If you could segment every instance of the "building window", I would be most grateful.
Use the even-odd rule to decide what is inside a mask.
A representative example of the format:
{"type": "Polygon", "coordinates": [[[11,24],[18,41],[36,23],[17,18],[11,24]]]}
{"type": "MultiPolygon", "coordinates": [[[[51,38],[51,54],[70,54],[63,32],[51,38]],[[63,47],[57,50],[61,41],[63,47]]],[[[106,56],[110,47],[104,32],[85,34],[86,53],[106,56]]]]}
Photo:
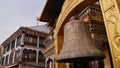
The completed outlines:
{"type": "Polygon", "coordinates": [[[29,37],[29,43],[33,43],[33,38],[31,37],[29,37]]]}
{"type": "Polygon", "coordinates": [[[6,46],[4,46],[4,52],[3,52],[5,55],[6,51],[6,46]]]}
{"type": "Polygon", "coordinates": [[[5,61],[5,66],[8,62],[8,56],[7,54],[5,61]]]}
{"type": "Polygon", "coordinates": [[[12,64],[13,56],[13,54],[10,54],[10,60],[9,58],[10,62],[9,60],[10,64],[12,64]]]}
{"type": "Polygon", "coordinates": [[[36,51],[34,50],[30,50],[24,49],[23,52],[23,60],[26,61],[35,62],[36,60],[36,51]]]}
{"type": "Polygon", "coordinates": [[[9,43],[6,47],[7,51],[11,50],[10,49],[10,45],[9,43]]]}
{"type": "Polygon", "coordinates": [[[15,44],[15,41],[16,40],[12,41],[11,45],[11,49],[14,48],[15,44]]]}
{"type": "Polygon", "coordinates": [[[32,54],[30,52],[29,54],[29,58],[31,59],[32,58],[32,54]]]}
{"type": "Polygon", "coordinates": [[[39,38],[39,44],[43,44],[43,39],[41,38],[39,38]]]}
{"type": "Polygon", "coordinates": [[[3,65],[4,65],[4,61],[5,57],[3,57],[1,62],[2,64],[3,65]]]}
{"type": "Polygon", "coordinates": [[[36,36],[26,35],[25,36],[25,40],[24,38],[25,45],[32,45],[36,46],[37,42],[37,37],[36,36]]]}
{"type": "Polygon", "coordinates": [[[15,46],[19,46],[21,42],[21,37],[20,35],[17,39],[17,45],[15,46]]]}

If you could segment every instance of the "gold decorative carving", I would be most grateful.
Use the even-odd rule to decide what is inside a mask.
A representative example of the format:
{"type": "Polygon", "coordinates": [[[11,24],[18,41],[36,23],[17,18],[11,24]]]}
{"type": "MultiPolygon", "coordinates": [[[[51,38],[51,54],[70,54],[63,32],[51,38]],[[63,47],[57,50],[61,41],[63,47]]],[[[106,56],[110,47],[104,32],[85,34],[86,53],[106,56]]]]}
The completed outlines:
{"type": "Polygon", "coordinates": [[[120,26],[119,28],[120,24],[120,18],[119,15],[120,15],[119,11],[120,13],[118,5],[115,5],[119,3],[115,2],[118,0],[112,0],[110,1],[106,0],[102,0],[100,1],[103,14],[106,27],[107,32],[110,45],[110,47],[112,55],[114,66],[114,68],[119,68],[120,66],[120,26]],[[107,3],[110,5],[105,4],[107,3]],[[111,4],[112,3],[114,4],[111,4]]]}
{"type": "Polygon", "coordinates": [[[120,31],[117,31],[120,29],[119,25],[120,27],[120,22],[119,24],[120,21],[117,20],[117,23],[115,29],[115,35],[113,41],[114,46],[116,46],[116,48],[120,53],[120,31]]]}
{"type": "MultiPolygon", "coordinates": [[[[101,5],[103,9],[104,13],[103,11],[104,17],[106,19],[104,19],[106,23],[106,27],[108,28],[106,28],[111,39],[110,43],[111,41],[112,43],[112,44],[120,53],[120,30],[119,32],[120,28],[119,26],[118,28],[118,24],[120,27],[120,25],[119,21],[120,23],[119,19],[120,21],[119,16],[117,13],[117,9],[116,11],[115,5],[109,6],[108,5],[109,8],[106,12],[106,8],[105,10],[104,8],[106,4],[104,3],[108,0],[103,0],[105,1],[101,1],[101,3],[102,5],[101,5]],[[103,4],[104,4],[105,5],[103,5],[103,4]]],[[[110,3],[114,1],[109,1],[110,3]]]]}
{"type": "Polygon", "coordinates": [[[103,7],[104,11],[108,10],[110,7],[111,6],[113,5],[113,0],[101,0],[102,2],[103,7]]]}
{"type": "Polygon", "coordinates": [[[115,56],[116,66],[118,68],[120,67],[120,56],[116,57],[115,56]]]}
{"type": "Polygon", "coordinates": [[[106,20],[108,22],[106,22],[108,25],[108,29],[110,30],[108,30],[110,34],[113,44],[113,45],[120,53],[120,34],[118,30],[120,29],[118,26],[119,22],[118,16],[114,6],[112,7],[110,8],[112,9],[108,9],[110,10],[105,12],[106,20]],[[111,27],[112,27],[112,28],[111,29],[111,27]]]}
{"type": "Polygon", "coordinates": [[[66,0],[63,5],[65,6],[62,7],[62,11],[64,11],[68,6],[69,8],[69,6],[72,2],[72,0],[66,0]]]}

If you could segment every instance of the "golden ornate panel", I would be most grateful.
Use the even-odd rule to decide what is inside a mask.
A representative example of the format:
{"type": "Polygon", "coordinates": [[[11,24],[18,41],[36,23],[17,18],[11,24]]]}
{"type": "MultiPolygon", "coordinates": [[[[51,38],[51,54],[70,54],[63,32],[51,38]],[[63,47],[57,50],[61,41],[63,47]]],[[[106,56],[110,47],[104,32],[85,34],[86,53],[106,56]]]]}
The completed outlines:
{"type": "Polygon", "coordinates": [[[110,43],[110,47],[112,55],[112,59],[113,57],[112,61],[113,59],[114,68],[119,68],[120,66],[120,57],[119,59],[120,55],[120,26],[119,28],[120,24],[120,19],[119,14],[120,16],[119,9],[120,6],[117,5],[117,0],[108,0],[110,1],[106,0],[101,0],[100,2],[102,10],[103,15],[106,28],[109,42],[110,43]]]}
{"type": "Polygon", "coordinates": [[[113,5],[113,1],[111,0],[100,0],[103,2],[101,3],[104,7],[103,6],[104,11],[108,10],[110,7],[111,6],[113,5]]]}

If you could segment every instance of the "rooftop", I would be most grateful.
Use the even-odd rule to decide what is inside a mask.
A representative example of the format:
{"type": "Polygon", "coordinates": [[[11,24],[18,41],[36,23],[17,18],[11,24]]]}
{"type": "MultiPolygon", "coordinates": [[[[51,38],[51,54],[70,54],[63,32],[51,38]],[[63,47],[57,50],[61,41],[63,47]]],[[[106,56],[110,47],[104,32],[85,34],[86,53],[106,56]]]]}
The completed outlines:
{"type": "Polygon", "coordinates": [[[46,4],[43,11],[41,16],[40,17],[39,21],[40,19],[40,21],[49,22],[49,26],[53,26],[51,25],[55,24],[55,22],[56,18],[60,15],[59,14],[61,11],[62,6],[65,0],[47,0],[46,4]]]}
{"type": "Polygon", "coordinates": [[[49,30],[46,25],[40,25],[38,26],[25,27],[21,27],[8,38],[0,45],[4,45],[3,46],[8,44],[10,42],[14,40],[14,38],[20,37],[19,36],[23,33],[30,34],[35,36],[39,36],[44,38],[48,35],[49,31],[49,30]]]}
{"type": "Polygon", "coordinates": [[[36,30],[42,32],[49,33],[50,32],[49,27],[48,29],[46,25],[39,25],[37,26],[27,27],[33,30],[36,30]]]}

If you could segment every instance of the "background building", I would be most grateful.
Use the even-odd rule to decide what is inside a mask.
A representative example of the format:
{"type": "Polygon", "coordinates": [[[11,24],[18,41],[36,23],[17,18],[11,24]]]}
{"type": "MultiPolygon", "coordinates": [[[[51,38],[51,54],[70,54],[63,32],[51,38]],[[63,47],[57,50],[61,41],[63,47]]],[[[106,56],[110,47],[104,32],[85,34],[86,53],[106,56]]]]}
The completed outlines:
{"type": "Polygon", "coordinates": [[[2,67],[2,60],[3,48],[4,47],[0,46],[0,68],[2,67]]]}
{"type": "Polygon", "coordinates": [[[28,68],[32,67],[30,68],[44,68],[45,64],[45,58],[43,54],[42,55],[42,51],[45,49],[45,45],[43,43],[44,38],[48,35],[49,31],[49,29],[45,26],[47,25],[39,25],[41,26],[25,27],[21,27],[15,32],[6,40],[2,43],[3,48],[4,46],[4,51],[2,56],[2,60],[3,68],[28,68]]]}

